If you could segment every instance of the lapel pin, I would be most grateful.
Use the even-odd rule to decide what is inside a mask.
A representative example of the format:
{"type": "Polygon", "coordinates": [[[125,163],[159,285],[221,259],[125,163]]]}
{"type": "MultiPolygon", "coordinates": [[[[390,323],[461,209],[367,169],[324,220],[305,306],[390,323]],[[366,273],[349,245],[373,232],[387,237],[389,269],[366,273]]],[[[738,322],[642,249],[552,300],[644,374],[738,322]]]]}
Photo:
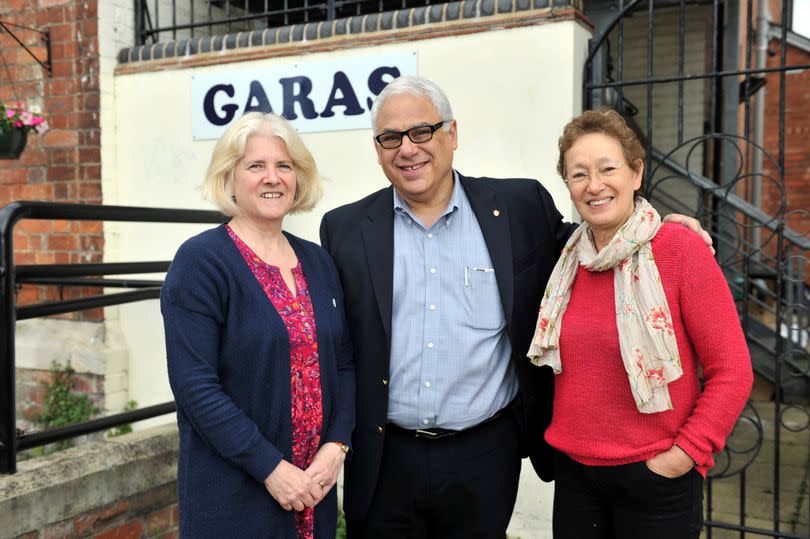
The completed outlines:
{"type": "Polygon", "coordinates": [[[496,218],[497,217],[500,215],[500,211],[496,209],[494,211],[493,209],[493,214],[496,218]]]}

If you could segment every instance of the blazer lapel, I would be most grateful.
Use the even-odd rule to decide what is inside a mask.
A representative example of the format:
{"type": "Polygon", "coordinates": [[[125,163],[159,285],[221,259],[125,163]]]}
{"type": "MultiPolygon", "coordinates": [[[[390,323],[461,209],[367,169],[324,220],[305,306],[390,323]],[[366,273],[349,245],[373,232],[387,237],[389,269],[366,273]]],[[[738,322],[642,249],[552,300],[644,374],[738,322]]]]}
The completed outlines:
{"type": "Polygon", "coordinates": [[[507,327],[511,326],[514,286],[511,238],[509,223],[509,214],[505,205],[499,204],[497,193],[482,182],[476,182],[459,174],[462,186],[466,193],[483,234],[493,265],[507,324],[507,327]]]}
{"type": "Polygon", "coordinates": [[[390,349],[391,337],[392,303],[393,292],[394,220],[392,187],[389,187],[373,204],[369,209],[367,216],[361,221],[361,233],[364,244],[369,273],[383,326],[385,330],[388,349],[390,349]]]}

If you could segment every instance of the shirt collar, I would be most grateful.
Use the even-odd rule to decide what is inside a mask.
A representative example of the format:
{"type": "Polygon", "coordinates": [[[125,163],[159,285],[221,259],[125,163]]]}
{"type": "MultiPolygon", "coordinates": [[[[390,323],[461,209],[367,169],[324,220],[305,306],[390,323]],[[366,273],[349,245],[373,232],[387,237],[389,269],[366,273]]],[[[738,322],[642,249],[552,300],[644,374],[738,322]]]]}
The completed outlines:
{"type": "MultiPolygon", "coordinates": [[[[465,200],[457,171],[453,170],[454,185],[451,197],[446,208],[439,218],[445,227],[449,226],[450,218],[455,212],[457,212],[465,200]]],[[[407,214],[416,223],[420,222],[417,217],[413,214],[405,201],[394,187],[393,192],[393,207],[396,214],[407,214]]]]}

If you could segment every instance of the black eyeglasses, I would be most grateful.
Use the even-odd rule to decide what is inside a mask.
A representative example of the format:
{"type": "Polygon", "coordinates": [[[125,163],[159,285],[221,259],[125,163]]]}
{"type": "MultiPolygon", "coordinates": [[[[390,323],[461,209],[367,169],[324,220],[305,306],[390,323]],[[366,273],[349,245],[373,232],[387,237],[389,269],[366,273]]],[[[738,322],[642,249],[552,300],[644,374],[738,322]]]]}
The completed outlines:
{"type": "Polygon", "coordinates": [[[447,120],[443,120],[434,125],[418,126],[399,132],[385,132],[375,137],[375,140],[385,149],[394,149],[400,147],[405,135],[414,143],[422,143],[430,141],[433,137],[434,132],[442,127],[447,120]]]}

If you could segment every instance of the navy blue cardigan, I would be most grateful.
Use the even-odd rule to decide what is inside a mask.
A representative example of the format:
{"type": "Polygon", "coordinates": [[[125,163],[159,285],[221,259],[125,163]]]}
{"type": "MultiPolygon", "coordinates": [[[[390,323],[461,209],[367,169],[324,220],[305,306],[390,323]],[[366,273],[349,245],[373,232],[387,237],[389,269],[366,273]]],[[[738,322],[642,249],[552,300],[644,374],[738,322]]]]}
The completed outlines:
{"type": "MultiPolygon", "coordinates": [[[[169,378],[176,402],[180,442],[178,473],[178,497],[181,537],[258,537],[291,538],[296,537],[294,513],[285,511],[268,493],[263,482],[282,459],[292,462],[292,441],[289,342],[285,325],[222,225],[187,240],[177,252],[165,280],[160,299],[164,321],[169,378]]],[[[325,251],[315,244],[284,233],[302,264],[315,314],[323,398],[323,428],[320,443],[332,441],[350,443],[355,417],[355,385],[353,359],[344,312],[342,291],[334,265],[325,251]]],[[[318,538],[334,538],[336,522],[336,488],[315,509],[315,533],[318,538]]]]}

